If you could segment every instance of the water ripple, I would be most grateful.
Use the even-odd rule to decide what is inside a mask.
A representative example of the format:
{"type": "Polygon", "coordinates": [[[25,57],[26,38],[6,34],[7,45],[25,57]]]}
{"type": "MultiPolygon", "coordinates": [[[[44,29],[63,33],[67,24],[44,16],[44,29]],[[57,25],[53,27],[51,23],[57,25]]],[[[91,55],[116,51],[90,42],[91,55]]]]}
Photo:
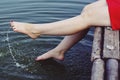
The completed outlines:
{"type": "MultiPolygon", "coordinates": [[[[0,50],[0,75],[0,79],[3,78],[7,80],[6,77],[6,76],[11,79],[14,80],[17,78],[17,80],[22,80],[22,78],[26,79],[27,80],[34,80],[41,79],[39,80],[45,79],[43,80],[48,80],[50,74],[51,79],[49,80],[64,80],[55,76],[57,73],[57,76],[62,74],[65,73],[64,67],[59,65],[58,63],[56,64],[54,61],[48,62],[45,63],[45,66],[40,63],[36,63],[33,59],[37,56],[40,55],[53,48],[63,39],[63,36],[42,36],[39,38],[38,38],[35,40],[30,39],[28,36],[20,33],[13,32],[11,28],[10,30],[10,26],[9,21],[12,20],[24,22],[40,23],[44,23],[57,21],[69,18],[80,14],[81,11],[85,5],[90,3],[94,1],[94,0],[48,0],[2,0],[0,2],[0,45],[1,43],[0,50]],[[17,62],[26,66],[28,66],[24,69],[18,68],[14,63],[9,52],[9,46],[10,44],[12,52],[15,57],[17,62]],[[9,41],[9,45],[8,46],[7,37],[7,33],[8,35],[9,41]],[[51,78],[52,75],[51,74],[55,75],[52,77],[51,78]],[[62,71],[61,69],[62,67],[62,71]]],[[[78,43],[78,45],[81,49],[82,52],[82,48],[80,45],[88,47],[85,53],[89,52],[92,44],[93,36],[93,30],[90,30],[88,34],[85,39],[78,43]]],[[[77,52],[75,53],[79,53],[77,49],[78,49],[78,47],[74,49],[77,52]]],[[[70,55],[73,53],[70,49],[70,55]]],[[[69,69],[72,67],[68,66],[70,67],[69,69]]],[[[75,63],[78,64],[80,63],[75,63]]]]}

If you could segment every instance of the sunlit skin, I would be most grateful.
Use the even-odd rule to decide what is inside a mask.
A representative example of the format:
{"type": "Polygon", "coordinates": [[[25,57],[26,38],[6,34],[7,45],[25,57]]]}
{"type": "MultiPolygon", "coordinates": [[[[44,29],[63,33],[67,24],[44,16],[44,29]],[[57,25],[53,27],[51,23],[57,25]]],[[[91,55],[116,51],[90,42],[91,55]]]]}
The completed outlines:
{"type": "Polygon", "coordinates": [[[76,43],[83,38],[86,34],[88,30],[91,26],[111,26],[110,21],[109,15],[108,8],[106,1],[107,0],[100,0],[93,3],[89,4],[82,10],[81,14],[71,18],[64,20],[50,23],[40,24],[35,24],[27,23],[12,21],[10,23],[11,26],[15,32],[19,32],[25,34],[34,39],[35,39],[41,35],[50,35],[63,36],[67,36],[61,42],[58,46],[42,55],[38,56],[36,59],[37,61],[41,60],[45,60],[49,58],[55,58],[53,59],[63,60],[64,58],[64,53],[69,49],[76,43]]]}

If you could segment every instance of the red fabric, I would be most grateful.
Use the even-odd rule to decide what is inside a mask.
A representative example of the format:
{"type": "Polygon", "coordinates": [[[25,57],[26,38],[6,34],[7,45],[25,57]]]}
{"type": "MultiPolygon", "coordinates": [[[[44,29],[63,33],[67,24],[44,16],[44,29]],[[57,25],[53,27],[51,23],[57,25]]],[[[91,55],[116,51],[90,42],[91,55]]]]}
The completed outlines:
{"type": "Polygon", "coordinates": [[[111,24],[113,30],[120,30],[120,0],[106,0],[108,5],[109,12],[111,24]]]}

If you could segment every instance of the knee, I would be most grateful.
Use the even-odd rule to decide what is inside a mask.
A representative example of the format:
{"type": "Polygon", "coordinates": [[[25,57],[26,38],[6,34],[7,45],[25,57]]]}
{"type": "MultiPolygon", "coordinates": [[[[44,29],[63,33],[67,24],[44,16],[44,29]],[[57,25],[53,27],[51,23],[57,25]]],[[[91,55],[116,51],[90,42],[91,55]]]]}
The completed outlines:
{"type": "Polygon", "coordinates": [[[92,10],[93,6],[90,4],[86,6],[85,6],[82,11],[81,16],[88,19],[89,18],[93,15],[93,11],[92,10]]]}
{"type": "Polygon", "coordinates": [[[89,11],[87,10],[91,9],[92,5],[90,4],[86,5],[83,9],[83,11],[89,11]]]}

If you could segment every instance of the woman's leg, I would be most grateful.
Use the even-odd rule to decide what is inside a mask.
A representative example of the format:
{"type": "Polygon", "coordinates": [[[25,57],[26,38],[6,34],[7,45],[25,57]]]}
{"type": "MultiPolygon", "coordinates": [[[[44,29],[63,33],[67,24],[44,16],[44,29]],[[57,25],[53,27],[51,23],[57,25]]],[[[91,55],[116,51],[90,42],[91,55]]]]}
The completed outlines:
{"type": "Polygon", "coordinates": [[[92,25],[97,26],[110,26],[110,21],[109,17],[108,8],[106,2],[106,0],[101,0],[97,1],[93,3],[86,6],[83,10],[81,14],[75,17],[68,19],[56,22],[43,24],[33,24],[25,23],[15,22],[11,22],[11,25],[14,31],[19,32],[26,34],[32,38],[36,38],[41,35],[69,35],[77,33],[92,26],[92,25]]]}
{"type": "Polygon", "coordinates": [[[63,60],[64,58],[64,53],[67,52],[68,48],[69,49],[74,45],[86,35],[89,29],[85,29],[87,30],[80,31],[80,32],[73,35],[67,36],[65,37],[57,47],[49,51],[42,55],[37,57],[36,59],[37,61],[42,60],[44,60],[50,58],[54,58],[59,60],[63,60]]]}

